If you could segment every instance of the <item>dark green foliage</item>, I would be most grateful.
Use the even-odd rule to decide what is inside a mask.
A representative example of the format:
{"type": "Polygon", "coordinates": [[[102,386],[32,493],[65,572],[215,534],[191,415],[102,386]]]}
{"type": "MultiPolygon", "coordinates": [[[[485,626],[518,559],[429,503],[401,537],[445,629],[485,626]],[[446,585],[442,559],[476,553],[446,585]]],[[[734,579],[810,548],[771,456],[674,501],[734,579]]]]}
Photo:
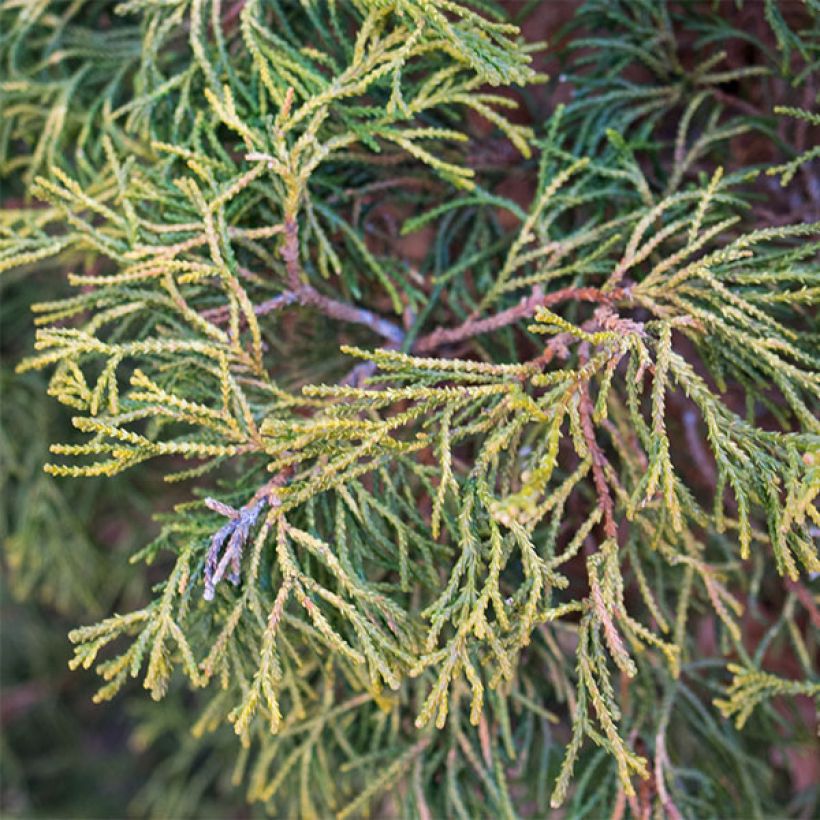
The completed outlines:
{"type": "MultiPolygon", "coordinates": [[[[543,109],[530,128],[514,121],[515,96],[545,81],[529,64],[535,52],[493,4],[426,0],[132,2],[111,9],[106,3],[5,3],[0,14],[4,120],[0,162],[16,202],[1,213],[0,270],[66,269],[72,292],[34,304],[37,338],[11,390],[31,390],[33,373],[49,372],[48,393],[71,410],[73,431],[52,447],[45,475],[33,477],[36,450],[13,462],[23,501],[14,505],[8,554],[16,586],[96,615],[83,593],[104,588],[109,616],[73,631],[73,668],[96,669],[103,681],[95,699],[109,700],[136,677],[161,705],[145,710],[142,738],[176,736],[180,747],[136,810],[188,816],[231,764],[232,782],[273,816],[543,816],[563,804],[569,815],[764,816],[783,809],[784,782],[764,754],[784,742],[809,744],[814,731],[771,703],[777,695],[816,698],[816,603],[807,584],[820,567],[816,546],[820,481],[817,331],[817,187],[809,129],[820,44],[816,3],[792,11],[766,1],[746,29],[719,3],[591,2],[578,9],[563,55],[573,100],[543,109]],[[179,483],[169,503],[167,490],[146,490],[163,523],[158,539],[133,551],[132,560],[155,566],[139,603],[121,590],[138,571],[117,560],[109,585],[76,580],[106,567],[74,520],[66,483],[116,493],[125,469],[179,483]],[[76,531],[71,550],[50,561],[38,545],[59,543],[59,533],[76,531]],[[765,162],[736,156],[744,139],[765,147],[765,162]],[[504,185],[519,167],[530,182],[514,199],[504,185]],[[480,118],[492,135],[478,140],[471,124],[480,118]]],[[[43,442],[49,435],[16,414],[6,435],[43,442]]],[[[815,797],[804,793],[787,810],[810,814],[815,797]]]]}

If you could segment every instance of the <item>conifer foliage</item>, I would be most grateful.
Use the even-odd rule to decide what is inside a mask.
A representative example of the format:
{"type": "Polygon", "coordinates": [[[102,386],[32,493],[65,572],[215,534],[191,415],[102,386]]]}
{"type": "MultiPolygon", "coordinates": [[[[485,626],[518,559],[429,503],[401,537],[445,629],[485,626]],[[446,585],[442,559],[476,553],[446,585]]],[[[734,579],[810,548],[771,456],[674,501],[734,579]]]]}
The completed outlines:
{"type": "Polygon", "coordinates": [[[813,0],[794,13],[765,0],[757,29],[736,30],[721,4],[594,0],[581,7],[564,41],[569,103],[548,106],[533,58],[551,47],[526,41],[500,7],[466,0],[128,0],[122,3],[7,0],[0,11],[0,168],[23,204],[2,211],[0,270],[63,267],[72,292],[34,305],[35,348],[17,370],[49,373],[48,394],[69,409],[77,435],[53,444],[46,472],[60,480],[103,483],[152,461],[187,499],[164,512],[161,536],[132,557],[159,579],[142,604],[72,631],[75,668],[97,670],[104,701],[136,677],[156,700],[185,679],[199,710],[193,730],[203,748],[231,730],[237,747],[219,742],[248,798],[277,816],[542,817],[552,809],[685,817],[766,811],[766,767],[739,729],[777,734],[774,698],[820,695],[815,661],[818,612],[809,585],[817,572],[820,374],[817,354],[818,244],[815,114],[820,12],[813,0]],[[765,594],[781,607],[762,640],[748,633],[765,594]],[[747,136],[770,147],[769,165],[744,163],[737,150],[747,136]],[[504,181],[523,167],[529,184],[526,201],[505,194],[504,181]],[[766,665],[774,645],[795,659],[790,676],[766,665]],[[745,42],[755,59],[738,67],[722,45],[745,42]],[[711,658],[699,638],[704,623],[715,631],[711,658]],[[426,246],[421,259],[407,252],[414,237],[426,246]],[[764,189],[775,204],[757,208],[764,189]]]}

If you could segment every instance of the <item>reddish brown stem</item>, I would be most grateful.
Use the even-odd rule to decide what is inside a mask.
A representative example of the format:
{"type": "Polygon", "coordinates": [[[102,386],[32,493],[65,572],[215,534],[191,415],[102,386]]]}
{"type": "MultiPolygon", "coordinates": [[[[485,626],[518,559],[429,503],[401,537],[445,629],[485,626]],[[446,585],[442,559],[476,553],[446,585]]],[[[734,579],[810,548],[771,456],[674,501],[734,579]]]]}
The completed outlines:
{"type": "Polygon", "coordinates": [[[366,326],[395,345],[400,345],[404,338],[404,331],[397,325],[371,311],[332,299],[322,294],[305,281],[299,259],[298,224],[294,218],[286,218],[284,225],[285,236],[280,253],[286,264],[287,277],[291,294],[303,305],[314,307],[326,316],[343,321],[366,326]]]}
{"type": "Polygon", "coordinates": [[[289,286],[291,290],[296,291],[303,283],[302,271],[299,259],[298,224],[295,218],[289,217],[284,220],[284,239],[280,253],[285,262],[289,286]]]}
{"type": "MultiPolygon", "coordinates": [[[[606,291],[593,287],[568,287],[545,294],[540,286],[536,286],[530,295],[524,298],[516,305],[491,316],[480,319],[469,319],[455,328],[439,328],[418,339],[413,347],[413,352],[429,353],[444,345],[454,343],[502,328],[534,316],[539,308],[547,307],[571,300],[608,304],[623,298],[626,288],[616,288],[606,291]]],[[[301,304],[314,307],[328,317],[368,327],[397,347],[404,341],[404,331],[396,324],[369,310],[332,299],[322,294],[305,281],[299,258],[298,225],[295,219],[287,218],[284,223],[284,240],[280,251],[285,263],[290,292],[301,304]]]]}
{"type": "Polygon", "coordinates": [[[604,520],[604,531],[607,538],[617,538],[617,526],[614,516],[614,505],[605,474],[606,459],[596,440],[593,422],[592,423],[593,406],[587,382],[583,382],[579,388],[579,411],[582,434],[590,454],[593,480],[604,520]]]}
{"type": "MultiPolygon", "coordinates": [[[[285,291],[284,293],[260,303],[253,308],[255,315],[260,316],[277,310],[281,307],[291,304],[297,300],[296,295],[290,291],[285,291]]],[[[229,314],[229,310],[228,306],[222,306],[202,311],[201,312],[202,317],[215,324],[221,324],[228,320],[229,314]]]]}
{"type": "Polygon", "coordinates": [[[471,319],[454,328],[439,328],[420,338],[414,346],[414,350],[421,353],[430,352],[444,345],[453,343],[485,333],[491,332],[535,315],[539,308],[548,307],[571,300],[599,303],[609,303],[623,297],[625,289],[619,288],[606,292],[594,287],[567,287],[550,293],[544,294],[540,287],[536,287],[529,296],[525,297],[516,305],[494,315],[481,319],[471,319]]]}
{"type": "Polygon", "coordinates": [[[395,345],[400,345],[404,338],[404,332],[399,326],[379,316],[371,311],[342,302],[334,300],[321,294],[312,286],[304,284],[294,291],[296,296],[301,304],[313,307],[328,317],[351,323],[360,324],[366,326],[395,345]]]}

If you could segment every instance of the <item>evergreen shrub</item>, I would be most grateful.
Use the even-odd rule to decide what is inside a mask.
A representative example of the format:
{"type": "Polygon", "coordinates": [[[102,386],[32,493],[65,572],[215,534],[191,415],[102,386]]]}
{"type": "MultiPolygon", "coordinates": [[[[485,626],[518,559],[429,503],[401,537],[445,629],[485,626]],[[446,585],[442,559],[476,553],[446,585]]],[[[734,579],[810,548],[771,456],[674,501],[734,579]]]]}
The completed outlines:
{"type": "MultiPolygon", "coordinates": [[[[8,453],[28,438],[32,454],[59,426],[25,419],[30,402],[63,404],[73,427],[51,445],[44,473],[23,469],[9,498],[8,577],[17,594],[42,596],[85,623],[71,631],[76,675],[99,674],[98,701],[112,699],[135,678],[161,705],[142,710],[178,737],[183,784],[202,794],[195,761],[206,754],[214,784],[227,773],[260,813],[283,817],[546,817],[700,817],[812,815],[817,795],[784,762],[816,740],[818,610],[811,584],[818,571],[818,247],[817,104],[820,10],[818,3],[595,0],[577,6],[567,27],[527,36],[551,4],[435,0],[7,0],[0,7],[1,271],[37,288],[34,346],[4,381],[25,433],[8,426],[8,453]],[[115,514],[127,518],[133,492],[160,517],[159,537],[107,556],[71,529],[76,485],[107,496],[115,514]],[[20,515],[34,481],[45,487],[31,520],[20,515]],[[123,470],[171,482],[122,483],[123,470]]],[[[197,816],[195,799],[171,809],[161,790],[145,810],[159,816],[197,816]]]]}

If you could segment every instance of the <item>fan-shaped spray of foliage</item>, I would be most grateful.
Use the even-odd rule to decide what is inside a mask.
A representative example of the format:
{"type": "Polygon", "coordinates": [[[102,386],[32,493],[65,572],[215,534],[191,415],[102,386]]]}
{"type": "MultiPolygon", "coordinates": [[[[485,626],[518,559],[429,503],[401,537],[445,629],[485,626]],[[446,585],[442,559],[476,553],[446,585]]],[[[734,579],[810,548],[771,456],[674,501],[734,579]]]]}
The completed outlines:
{"type": "MultiPolygon", "coordinates": [[[[52,371],[49,392],[70,409],[84,440],[52,445],[51,476],[106,479],[159,456],[170,481],[186,481],[195,498],[166,516],[163,534],[135,558],[171,563],[146,606],[75,630],[75,666],[98,669],[105,700],[135,676],[159,699],[176,673],[203,691],[197,738],[231,724],[243,744],[233,777],[272,812],[356,817],[397,784],[394,811],[418,817],[539,814],[570,799],[578,817],[603,800],[641,815],[645,799],[669,816],[695,816],[729,804],[760,814],[759,797],[743,783],[733,794],[706,769],[712,755],[744,770],[747,752],[717,711],[742,725],[758,704],[777,694],[818,694],[810,649],[795,620],[800,609],[817,612],[800,579],[820,570],[816,547],[818,474],[817,223],[750,227],[745,210],[756,169],[734,169],[723,154],[728,139],[759,123],[725,114],[721,85],[763,73],[720,69],[721,55],[708,53],[694,69],[676,62],[672,15],[664,3],[622,2],[610,12],[628,37],[579,40],[578,98],[533,133],[505,118],[511,101],[492,87],[539,82],[516,30],[491,7],[439,0],[224,4],[128,2],[118,7],[113,40],[82,25],[80,6],[6,4],[3,93],[10,100],[3,165],[33,181],[28,192],[49,207],[5,214],[0,267],[30,266],[55,253],[77,263],[68,278],[75,295],[36,305],[37,349],[19,369],[52,371]],[[793,586],[780,621],[804,666],[800,681],[771,675],[743,640],[741,619],[750,566],[755,579],[772,568],[793,586]],[[525,209],[495,190],[499,174],[475,172],[463,123],[470,110],[488,120],[531,166],[535,191],[525,209]],[[367,216],[379,200],[394,204],[406,234],[434,226],[432,263],[424,275],[380,240],[367,216]],[[732,683],[706,708],[692,621],[703,611],[714,612],[732,683]],[[674,762],[670,722],[704,736],[704,771],[697,775],[674,762]],[[648,67],[658,87],[617,79],[633,59],[648,67]],[[35,124],[39,140],[12,161],[10,146],[35,124]],[[562,719],[571,726],[565,743],[551,726],[562,719]],[[517,228],[503,229],[499,209],[515,216],[517,228]]],[[[784,61],[790,47],[809,62],[818,45],[782,27],[769,4],[784,61]]],[[[812,151],[773,169],[788,183],[812,151]]],[[[717,17],[699,19],[707,52],[717,17]]],[[[610,15],[593,2],[581,23],[610,15]]]]}

